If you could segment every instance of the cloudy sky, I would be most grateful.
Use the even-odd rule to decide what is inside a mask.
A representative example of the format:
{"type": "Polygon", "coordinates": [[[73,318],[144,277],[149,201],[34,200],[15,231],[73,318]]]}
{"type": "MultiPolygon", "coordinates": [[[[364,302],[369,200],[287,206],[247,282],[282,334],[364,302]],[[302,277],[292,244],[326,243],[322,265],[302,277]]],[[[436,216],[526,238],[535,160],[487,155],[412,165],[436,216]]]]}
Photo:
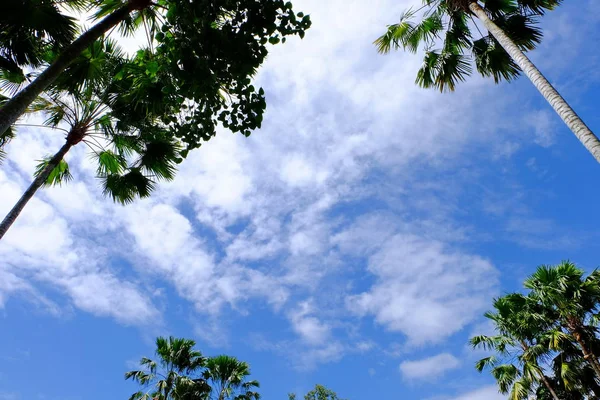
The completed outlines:
{"type": "MultiPolygon", "coordinates": [[[[518,289],[521,281],[540,264],[551,264],[569,258],[588,270],[598,266],[600,168],[525,79],[500,86],[475,76],[450,95],[419,89],[413,84],[420,56],[401,53],[378,56],[371,42],[415,0],[295,0],[295,9],[310,13],[314,24],[304,40],[295,39],[273,49],[258,78],[268,95],[268,111],[263,128],[247,139],[224,131],[188,158],[173,183],[163,184],[152,198],[123,208],[103,198],[85,147],[74,150],[68,158],[75,180],[60,188],[46,189],[34,199],[0,244],[0,400],[76,400],[125,399],[138,388],[122,377],[143,356],[151,356],[156,335],[194,338],[205,355],[227,353],[249,362],[265,399],[285,399],[288,392],[304,393],[316,383],[326,384],[348,399],[501,400],[490,377],[478,374],[472,366],[479,355],[465,344],[472,334],[490,332],[482,316],[495,295],[518,289]]],[[[593,129],[600,132],[598,51],[591,51],[600,30],[600,12],[593,0],[570,2],[545,18],[545,42],[530,56],[593,129]]],[[[37,160],[60,147],[62,138],[59,132],[22,128],[0,170],[0,213],[4,216],[27,185],[37,160]]]]}

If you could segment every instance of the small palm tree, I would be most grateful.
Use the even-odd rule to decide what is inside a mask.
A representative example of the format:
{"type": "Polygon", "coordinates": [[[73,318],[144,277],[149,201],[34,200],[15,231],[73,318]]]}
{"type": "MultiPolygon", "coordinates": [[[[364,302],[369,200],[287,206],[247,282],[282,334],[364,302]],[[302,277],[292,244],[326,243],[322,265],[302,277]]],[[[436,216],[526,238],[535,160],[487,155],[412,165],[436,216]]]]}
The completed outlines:
{"type": "Polygon", "coordinates": [[[598,360],[597,330],[595,320],[600,310],[600,271],[595,270],[588,276],[584,278],[584,272],[568,260],[556,266],[541,265],[536,272],[525,281],[525,287],[531,290],[534,297],[549,310],[556,315],[560,328],[565,330],[579,347],[584,359],[595,372],[597,377],[600,378],[600,364],[598,360]]]}
{"type": "Polygon", "coordinates": [[[177,141],[158,125],[153,125],[151,120],[140,128],[134,128],[115,119],[109,106],[110,100],[95,88],[103,86],[111,75],[105,71],[118,61],[108,62],[104,59],[98,67],[94,63],[95,58],[108,58],[119,59],[121,50],[109,41],[91,47],[89,57],[83,57],[81,63],[73,65],[73,76],[79,76],[75,83],[63,82],[71,91],[55,91],[38,99],[31,109],[32,112],[42,112],[48,115],[46,126],[66,132],[65,144],[54,154],[42,160],[36,170],[35,179],[0,224],[0,239],[4,236],[10,227],[16,220],[26,205],[42,186],[59,185],[71,179],[72,175],[64,156],[75,146],[82,142],[90,149],[92,158],[97,162],[97,175],[102,181],[104,193],[115,201],[125,204],[132,202],[136,197],[146,197],[150,195],[158,180],[173,180],[176,171],[175,164],[179,161],[180,147],[177,141]],[[61,124],[66,124],[68,129],[61,128],[61,124]]]}
{"type": "Polygon", "coordinates": [[[253,389],[260,387],[258,380],[246,380],[250,374],[249,365],[245,362],[240,361],[233,357],[222,355],[218,356],[209,358],[206,363],[206,368],[202,376],[206,383],[211,386],[211,398],[214,400],[256,400],[260,399],[260,394],[253,389]]]}
{"type": "Polygon", "coordinates": [[[177,400],[182,398],[181,394],[194,383],[192,376],[205,366],[206,358],[198,351],[194,350],[195,343],[193,340],[171,337],[167,338],[160,337],[156,338],[156,354],[159,360],[155,361],[145,357],[140,360],[141,370],[130,371],[125,374],[125,380],[130,379],[142,385],[143,389],[133,394],[129,400],[177,400]]]}
{"type": "Polygon", "coordinates": [[[525,74],[590,153],[600,163],[600,141],[524,53],[535,48],[542,38],[542,31],[536,27],[537,17],[559,5],[562,0],[504,0],[486,1],[468,0],[424,0],[424,10],[422,22],[416,24],[410,21],[417,13],[410,10],[401,15],[399,23],[388,26],[387,32],[374,42],[381,53],[387,53],[392,49],[404,48],[415,53],[422,44],[425,48],[425,56],[423,64],[417,75],[416,83],[422,87],[453,91],[457,83],[466,79],[472,72],[473,63],[480,74],[486,77],[493,77],[496,83],[504,79],[508,81],[515,79],[521,72],[525,74]],[[474,41],[471,26],[479,31],[481,38],[474,41]],[[483,34],[473,17],[477,18],[487,32],[483,34]],[[441,40],[441,48],[436,48],[441,40]]]}
{"type": "Polygon", "coordinates": [[[489,368],[497,382],[501,393],[509,395],[509,399],[514,400],[527,399],[538,384],[544,385],[554,400],[560,400],[550,381],[540,365],[539,360],[547,356],[549,352],[548,345],[538,336],[547,329],[551,323],[543,319],[540,313],[539,307],[531,298],[515,293],[494,300],[494,306],[495,312],[489,312],[484,315],[492,321],[498,334],[494,336],[481,335],[471,338],[472,347],[493,351],[497,354],[486,357],[476,362],[476,369],[480,371],[489,368]]]}

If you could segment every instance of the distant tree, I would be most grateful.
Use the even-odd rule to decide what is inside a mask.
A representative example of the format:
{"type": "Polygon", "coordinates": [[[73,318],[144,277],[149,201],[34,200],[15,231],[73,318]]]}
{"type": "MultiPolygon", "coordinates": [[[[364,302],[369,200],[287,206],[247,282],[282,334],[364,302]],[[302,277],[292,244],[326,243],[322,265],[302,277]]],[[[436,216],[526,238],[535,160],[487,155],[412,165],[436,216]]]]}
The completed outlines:
{"type": "Polygon", "coordinates": [[[155,361],[145,357],[140,360],[141,370],[130,371],[125,374],[125,380],[131,379],[140,384],[144,388],[131,396],[129,400],[179,400],[184,393],[195,383],[192,377],[205,365],[206,360],[199,351],[194,350],[195,342],[191,340],[171,337],[167,339],[159,336],[156,341],[156,354],[159,359],[155,361]]]}
{"type": "Polygon", "coordinates": [[[539,360],[550,352],[547,344],[539,340],[541,332],[545,331],[549,323],[539,317],[539,307],[532,299],[520,294],[514,293],[495,299],[493,304],[494,312],[488,312],[484,315],[493,323],[497,334],[492,336],[483,335],[475,336],[470,340],[474,348],[480,348],[496,353],[478,361],[475,368],[480,372],[488,368],[496,380],[501,393],[508,394],[511,400],[525,400],[534,392],[539,385],[543,385],[554,400],[560,400],[555,391],[550,380],[545,374],[539,360]]]}
{"type": "Polygon", "coordinates": [[[260,400],[260,394],[255,391],[260,385],[257,380],[249,380],[250,370],[249,365],[232,357],[224,355],[206,358],[198,351],[194,350],[195,342],[191,340],[171,337],[167,339],[160,337],[156,340],[158,361],[154,361],[144,357],[140,362],[142,369],[125,373],[125,379],[131,379],[142,385],[143,389],[133,394],[129,400],[260,400]]]}
{"type": "MultiPolygon", "coordinates": [[[[304,400],[345,400],[339,397],[336,393],[326,387],[322,385],[316,384],[314,389],[310,391],[304,396],[304,400]]],[[[288,400],[295,400],[297,395],[293,393],[288,393],[288,400]]]]}
{"type": "Polygon", "coordinates": [[[203,380],[211,387],[211,394],[210,398],[214,400],[227,400],[231,399],[238,400],[256,400],[260,399],[260,394],[254,390],[260,387],[259,382],[255,380],[249,380],[250,370],[249,365],[245,362],[239,361],[234,357],[223,355],[208,358],[202,376],[203,380]]]}
{"type": "Polygon", "coordinates": [[[494,301],[494,311],[485,314],[494,324],[496,334],[491,336],[481,335],[471,338],[471,344],[494,353],[476,363],[477,370],[489,369],[497,381],[500,392],[509,394],[510,400],[534,398],[541,400],[591,400],[600,398],[600,381],[598,359],[600,352],[599,322],[600,308],[600,272],[595,270],[588,275],[569,260],[553,266],[542,265],[524,281],[528,294],[514,293],[508,294],[494,301]]]}
{"type": "Polygon", "coordinates": [[[471,59],[479,73],[485,77],[493,77],[496,82],[514,80],[522,71],[526,75],[589,152],[600,162],[600,141],[524,53],[533,50],[542,38],[542,32],[537,26],[537,18],[560,4],[562,0],[502,0],[486,1],[464,0],[424,0],[423,20],[416,24],[410,21],[417,13],[411,10],[401,15],[399,23],[388,26],[387,32],[375,41],[380,53],[387,53],[392,49],[404,48],[415,53],[422,44],[425,49],[425,56],[422,67],[418,72],[416,81],[421,87],[453,91],[457,83],[466,79],[472,72],[471,59]],[[481,38],[474,41],[472,27],[478,28],[474,16],[488,32],[485,36],[480,32],[481,38]],[[441,42],[441,49],[433,49],[441,42]]]}
{"type": "Polygon", "coordinates": [[[569,335],[579,348],[584,359],[595,372],[598,379],[600,379],[600,364],[598,360],[597,335],[598,331],[596,319],[600,311],[600,271],[596,270],[585,278],[584,271],[577,267],[571,262],[566,261],[556,266],[540,266],[535,273],[525,281],[525,287],[531,290],[533,295],[543,304],[556,315],[558,325],[569,335]]]}

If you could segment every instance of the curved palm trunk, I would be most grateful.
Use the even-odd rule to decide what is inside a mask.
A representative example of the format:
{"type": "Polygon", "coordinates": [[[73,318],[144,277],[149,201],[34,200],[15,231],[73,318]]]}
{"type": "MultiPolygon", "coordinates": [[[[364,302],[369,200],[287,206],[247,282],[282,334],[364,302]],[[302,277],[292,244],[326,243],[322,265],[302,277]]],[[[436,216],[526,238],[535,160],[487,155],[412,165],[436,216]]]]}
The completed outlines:
{"type": "Polygon", "coordinates": [[[126,18],[133,10],[146,8],[150,3],[150,0],[129,0],[127,4],[110,14],[84,33],[67,47],[63,51],[50,66],[46,69],[26,87],[13,97],[0,108],[0,136],[24,113],[27,108],[76,58],[80,54],[95,41],[108,31],[126,18]]]}
{"type": "Polygon", "coordinates": [[[29,202],[39,188],[44,184],[55,167],[56,167],[73,145],[72,143],[66,142],[61,148],[51,159],[45,169],[35,179],[21,197],[15,205],[6,216],[0,225],[0,240],[5,235],[8,230],[15,221],[22,211],[27,203],[29,202]]]}
{"type": "MultiPolygon", "coordinates": [[[[552,386],[545,375],[544,375],[543,371],[540,371],[539,374],[540,375],[540,379],[549,391],[554,400],[560,400],[560,399],[557,395],[552,386]]],[[[520,341],[523,351],[527,351],[529,347],[525,341],[523,340],[520,341]]]]}
{"type": "Polygon", "coordinates": [[[504,32],[492,21],[489,18],[481,6],[476,2],[471,2],[468,7],[482,22],[486,28],[495,38],[511,57],[515,61],[538,90],[580,141],[598,162],[600,162],[600,141],[550,83],[529,59],[504,32]]]}

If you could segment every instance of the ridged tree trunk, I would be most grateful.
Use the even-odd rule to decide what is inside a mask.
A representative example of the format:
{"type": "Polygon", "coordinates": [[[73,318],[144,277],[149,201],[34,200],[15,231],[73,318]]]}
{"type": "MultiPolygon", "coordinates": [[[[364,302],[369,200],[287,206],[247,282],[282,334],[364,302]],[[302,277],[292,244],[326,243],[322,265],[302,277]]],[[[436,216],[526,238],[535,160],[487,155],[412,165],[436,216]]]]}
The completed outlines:
{"type": "Polygon", "coordinates": [[[15,205],[6,216],[0,225],[0,241],[8,230],[37,191],[47,180],[52,171],[56,168],[65,155],[71,148],[73,144],[67,141],[61,148],[51,159],[44,169],[34,180],[15,205]]]}
{"type": "Polygon", "coordinates": [[[553,108],[574,134],[598,162],[600,162],[600,141],[550,83],[527,57],[518,47],[487,15],[481,6],[476,2],[471,2],[468,7],[473,13],[477,17],[523,71],[542,95],[553,108]]]}
{"type": "Polygon", "coordinates": [[[145,8],[151,2],[148,0],[129,0],[127,4],[107,16],[87,31],[65,48],[52,64],[27,86],[13,97],[0,108],[0,137],[8,128],[14,124],[21,115],[25,112],[27,108],[48,86],[52,84],[63,71],[88,47],[95,41],[108,31],[126,18],[133,10],[145,8]]]}

